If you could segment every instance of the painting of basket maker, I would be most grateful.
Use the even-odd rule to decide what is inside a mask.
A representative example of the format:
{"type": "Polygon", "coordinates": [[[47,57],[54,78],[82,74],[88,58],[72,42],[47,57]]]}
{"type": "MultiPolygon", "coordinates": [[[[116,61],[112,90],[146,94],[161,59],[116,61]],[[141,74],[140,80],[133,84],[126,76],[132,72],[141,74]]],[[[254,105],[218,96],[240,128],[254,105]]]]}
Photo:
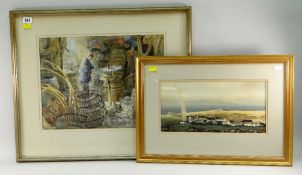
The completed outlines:
{"type": "Polygon", "coordinates": [[[41,81],[41,97],[42,129],[79,129],[102,128],[135,128],[135,58],[138,56],[160,56],[164,55],[164,34],[153,34],[151,35],[133,35],[111,36],[92,36],[70,37],[57,37],[39,38],[40,73],[41,81]]]}

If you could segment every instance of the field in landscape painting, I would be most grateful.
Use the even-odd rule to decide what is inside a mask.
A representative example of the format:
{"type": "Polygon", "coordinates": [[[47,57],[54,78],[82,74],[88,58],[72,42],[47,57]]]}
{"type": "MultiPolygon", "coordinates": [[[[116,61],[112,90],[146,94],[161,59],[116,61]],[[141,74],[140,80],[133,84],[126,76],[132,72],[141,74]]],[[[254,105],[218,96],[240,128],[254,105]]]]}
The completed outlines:
{"type": "Polygon", "coordinates": [[[227,111],[215,110],[206,111],[194,112],[187,114],[193,116],[191,117],[198,116],[205,116],[206,118],[225,119],[230,121],[230,125],[224,124],[226,125],[218,124],[207,124],[206,122],[202,123],[197,120],[196,121],[186,122],[182,123],[182,116],[179,114],[171,113],[167,115],[162,115],[161,121],[162,123],[161,127],[162,131],[171,132],[248,132],[252,132],[263,133],[266,131],[265,122],[265,111],[227,111]],[[259,122],[260,126],[245,126],[240,123],[244,120],[251,120],[254,122],[259,122]]]}

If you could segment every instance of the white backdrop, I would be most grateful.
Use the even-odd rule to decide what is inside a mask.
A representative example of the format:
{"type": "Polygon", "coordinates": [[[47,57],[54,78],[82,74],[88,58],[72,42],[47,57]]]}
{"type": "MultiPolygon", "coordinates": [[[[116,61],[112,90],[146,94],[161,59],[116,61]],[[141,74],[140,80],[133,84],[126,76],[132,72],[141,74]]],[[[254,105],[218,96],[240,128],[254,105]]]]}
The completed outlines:
{"type": "Polygon", "coordinates": [[[302,129],[302,119],[300,115],[302,114],[302,80],[300,76],[302,73],[302,0],[296,0],[187,0],[94,0],[49,0],[45,1],[39,0],[1,0],[0,7],[0,98],[0,175],[20,174],[41,175],[68,174],[77,175],[88,174],[92,175],[101,174],[112,174],[135,175],[142,174],[149,175],[154,174],[158,175],[162,174],[185,175],[183,174],[240,175],[246,174],[249,175],[271,174],[278,175],[299,175],[302,171],[302,141],[301,137],[302,129]],[[295,116],[294,133],[294,167],[253,166],[193,165],[172,164],[138,164],[133,161],[110,161],[76,162],[34,163],[15,163],[14,121],[13,116],[12,85],[9,28],[9,11],[18,8],[77,8],[89,8],[115,6],[125,6],[174,4],[177,3],[184,3],[193,7],[193,55],[199,55],[254,54],[293,54],[296,56],[295,67],[295,101],[294,112],[295,116]]]}

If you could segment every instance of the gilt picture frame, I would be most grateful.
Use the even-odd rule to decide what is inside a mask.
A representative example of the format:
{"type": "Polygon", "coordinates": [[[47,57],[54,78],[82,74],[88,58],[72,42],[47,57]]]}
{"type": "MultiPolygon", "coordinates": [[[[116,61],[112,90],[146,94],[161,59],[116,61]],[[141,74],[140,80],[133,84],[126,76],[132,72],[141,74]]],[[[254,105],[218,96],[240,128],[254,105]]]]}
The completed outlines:
{"type": "Polygon", "coordinates": [[[191,6],[177,6],[175,7],[146,7],[124,8],[76,9],[18,10],[10,11],[11,41],[12,52],[15,124],[16,148],[16,162],[45,161],[103,160],[126,159],[135,159],[135,56],[142,56],[191,55],[191,6]]]}
{"type": "Polygon", "coordinates": [[[180,163],[225,164],[254,165],[269,165],[292,166],[293,136],[293,98],[294,60],[292,55],[238,55],[236,56],[212,56],[142,57],[136,58],[137,114],[137,162],[180,163]]]}

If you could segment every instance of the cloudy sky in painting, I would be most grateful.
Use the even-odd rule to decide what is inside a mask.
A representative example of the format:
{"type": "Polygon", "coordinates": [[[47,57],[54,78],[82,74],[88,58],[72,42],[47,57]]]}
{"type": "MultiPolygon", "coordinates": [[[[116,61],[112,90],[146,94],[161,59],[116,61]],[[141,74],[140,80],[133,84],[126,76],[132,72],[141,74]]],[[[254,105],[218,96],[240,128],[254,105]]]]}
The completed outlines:
{"type": "Polygon", "coordinates": [[[196,81],[190,82],[161,82],[161,99],[163,105],[173,105],[179,104],[180,101],[184,101],[186,105],[192,104],[207,105],[225,105],[230,106],[234,105],[243,106],[265,106],[266,90],[265,81],[196,81]]]}

